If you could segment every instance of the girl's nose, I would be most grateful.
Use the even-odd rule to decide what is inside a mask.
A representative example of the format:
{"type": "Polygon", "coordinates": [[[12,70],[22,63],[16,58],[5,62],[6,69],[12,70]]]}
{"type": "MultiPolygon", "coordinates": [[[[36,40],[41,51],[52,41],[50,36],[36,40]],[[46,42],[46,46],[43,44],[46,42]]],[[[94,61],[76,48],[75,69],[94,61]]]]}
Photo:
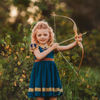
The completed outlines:
{"type": "Polygon", "coordinates": [[[42,38],[44,38],[43,34],[41,37],[42,38]]]}

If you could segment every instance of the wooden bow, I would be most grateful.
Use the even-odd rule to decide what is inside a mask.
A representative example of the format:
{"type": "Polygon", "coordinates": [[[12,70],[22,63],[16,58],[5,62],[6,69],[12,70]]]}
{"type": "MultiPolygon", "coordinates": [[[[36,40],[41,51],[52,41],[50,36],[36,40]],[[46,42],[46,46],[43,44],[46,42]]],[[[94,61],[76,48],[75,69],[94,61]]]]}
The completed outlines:
{"type": "MultiPolygon", "coordinates": [[[[74,25],[73,26],[73,30],[75,34],[75,37],[76,35],[78,39],[77,26],[73,19],[70,18],[70,17],[58,15],[54,13],[55,14],[50,14],[53,16],[57,16],[61,17],[66,18],[72,21],[74,25]]],[[[78,45],[81,47],[82,51],[82,55],[81,59],[78,70],[77,69],[77,73],[76,77],[78,77],[79,70],[81,66],[83,60],[84,52],[83,46],[81,42],[78,41],[78,45]]]]}

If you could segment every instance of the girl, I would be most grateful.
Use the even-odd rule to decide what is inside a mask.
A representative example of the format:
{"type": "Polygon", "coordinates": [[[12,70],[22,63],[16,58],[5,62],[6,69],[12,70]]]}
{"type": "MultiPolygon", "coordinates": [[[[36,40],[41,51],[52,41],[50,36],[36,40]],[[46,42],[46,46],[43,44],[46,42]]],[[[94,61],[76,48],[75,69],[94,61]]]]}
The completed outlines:
{"type": "Polygon", "coordinates": [[[58,70],[54,61],[54,51],[61,51],[68,50],[76,46],[78,41],[82,41],[82,35],[79,35],[75,42],[72,43],[67,46],[59,46],[58,43],[53,43],[54,39],[54,35],[53,31],[51,27],[49,27],[48,23],[43,21],[39,21],[35,26],[32,31],[31,39],[30,50],[34,55],[35,61],[32,71],[31,75],[29,88],[28,93],[28,97],[31,98],[36,98],[38,100],[45,100],[43,99],[48,98],[50,100],[57,100],[57,97],[63,95],[63,91],[61,82],[60,77],[58,71],[58,70]]]}

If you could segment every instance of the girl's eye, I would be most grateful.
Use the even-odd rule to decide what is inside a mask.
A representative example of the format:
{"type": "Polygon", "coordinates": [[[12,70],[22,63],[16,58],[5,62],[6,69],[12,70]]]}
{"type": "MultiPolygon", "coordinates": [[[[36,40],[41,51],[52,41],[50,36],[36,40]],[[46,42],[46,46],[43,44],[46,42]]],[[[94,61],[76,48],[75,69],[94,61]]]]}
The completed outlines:
{"type": "Polygon", "coordinates": [[[41,36],[41,34],[37,35],[40,36],[41,36]]]}
{"type": "Polygon", "coordinates": [[[44,34],[44,36],[47,36],[47,34],[44,34]]]}

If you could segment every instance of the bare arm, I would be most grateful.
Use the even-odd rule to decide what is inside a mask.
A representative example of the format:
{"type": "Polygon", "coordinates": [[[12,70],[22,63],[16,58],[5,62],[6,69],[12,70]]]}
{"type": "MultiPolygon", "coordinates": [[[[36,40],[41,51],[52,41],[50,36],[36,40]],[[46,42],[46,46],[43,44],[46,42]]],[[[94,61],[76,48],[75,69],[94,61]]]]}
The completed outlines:
{"type": "Polygon", "coordinates": [[[57,49],[59,51],[65,51],[71,49],[77,45],[77,42],[76,41],[66,46],[58,46],[57,49]]]}
{"type": "Polygon", "coordinates": [[[71,49],[77,45],[79,41],[80,43],[82,40],[82,35],[81,34],[77,37],[76,35],[75,39],[76,41],[66,46],[58,46],[57,49],[59,51],[63,51],[71,49]]]}
{"type": "Polygon", "coordinates": [[[34,50],[34,55],[35,55],[38,60],[39,58],[39,60],[44,58],[46,56],[52,51],[55,49],[57,49],[58,45],[58,43],[54,43],[52,46],[43,52],[40,52],[39,49],[34,50]]]}

